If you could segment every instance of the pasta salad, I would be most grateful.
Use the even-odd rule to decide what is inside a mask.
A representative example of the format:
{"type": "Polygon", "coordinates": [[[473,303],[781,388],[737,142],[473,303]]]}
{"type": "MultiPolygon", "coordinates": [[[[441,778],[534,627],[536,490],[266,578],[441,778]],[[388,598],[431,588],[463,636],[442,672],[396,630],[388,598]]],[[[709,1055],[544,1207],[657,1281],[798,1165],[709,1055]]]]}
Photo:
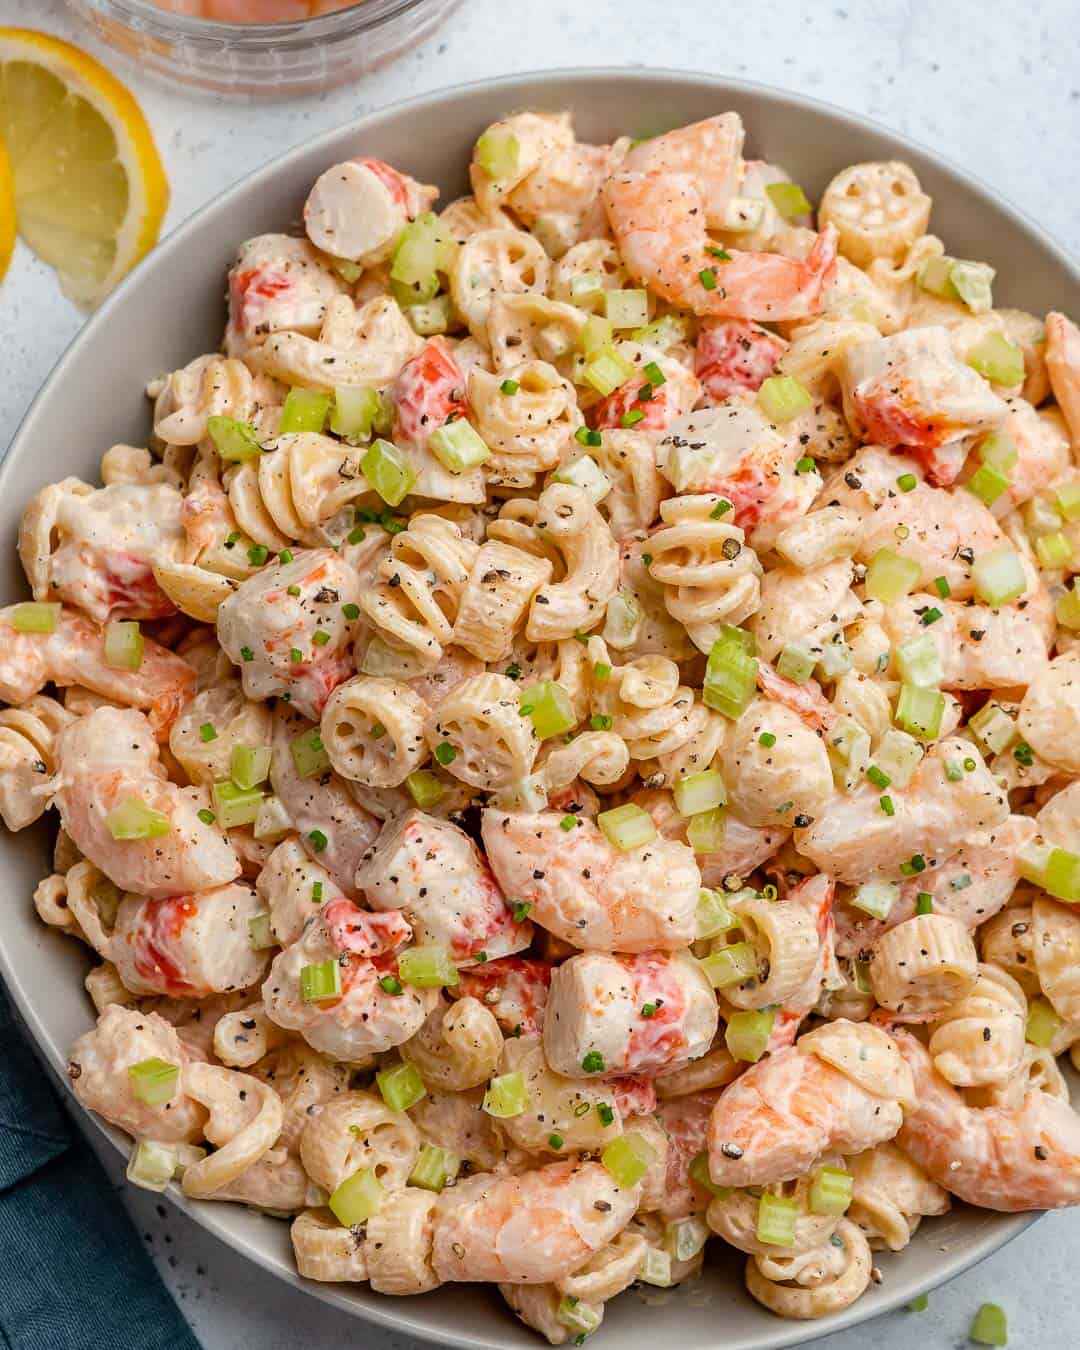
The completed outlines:
{"type": "Polygon", "coordinates": [[[99,487],[71,477],[40,490],[24,513],[18,550],[34,598],[0,610],[0,814],[11,831],[58,811],[54,869],[33,896],[42,921],[93,949],[86,985],[98,1022],[71,1048],[70,1079],[78,1100],[132,1137],[131,1182],[286,1217],[301,1275],[410,1296],[456,1281],[493,1283],[516,1315],[555,1346],[596,1332],[608,1301],[634,1284],[667,1288],[693,1279],[728,1246],[744,1254],[748,1293],[780,1317],[811,1319],[848,1307],[870,1284],[875,1250],[898,1251],[956,1199],[1008,1212],[1080,1203],[1080,1130],[1057,1058],[1080,1055],[1080,335],[1069,318],[994,307],[992,267],[946,253],[916,174],[902,162],[857,163],[836,174],[815,206],[781,167],[746,157],[741,118],[729,112],[638,142],[580,143],[568,115],[522,112],[490,126],[475,143],[468,195],[436,210],[436,190],[371,157],[328,166],[306,198],[303,235],[266,234],[242,243],[230,270],[223,347],[153,381],[150,442],[105,451],[99,487]]]}

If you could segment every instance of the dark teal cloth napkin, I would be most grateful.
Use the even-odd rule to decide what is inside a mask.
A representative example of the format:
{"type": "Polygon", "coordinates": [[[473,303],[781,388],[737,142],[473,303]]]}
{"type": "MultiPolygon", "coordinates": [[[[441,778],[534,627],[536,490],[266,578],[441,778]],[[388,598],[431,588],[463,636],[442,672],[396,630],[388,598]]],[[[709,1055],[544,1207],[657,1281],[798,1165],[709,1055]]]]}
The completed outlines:
{"type": "Polygon", "coordinates": [[[88,1145],[70,1125],[49,1080],[25,1041],[0,982],[0,1350],[199,1350],[198,1343],[160,1280],[121,1203],[88,1145]]]}

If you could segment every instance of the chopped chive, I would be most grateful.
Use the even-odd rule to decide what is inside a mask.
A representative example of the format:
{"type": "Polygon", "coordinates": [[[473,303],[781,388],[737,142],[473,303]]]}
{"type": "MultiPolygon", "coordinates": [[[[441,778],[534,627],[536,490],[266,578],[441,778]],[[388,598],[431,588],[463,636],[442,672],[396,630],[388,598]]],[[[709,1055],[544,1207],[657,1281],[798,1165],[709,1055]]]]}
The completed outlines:
{"type": "Polygon", "coordinates": [[[261,544],[257,544],[248,549],[247,554],[249,562],[252,566],[259,567],[263,565],[267,560],[269,554],[269,550],[267,546],[261,544]]]}
{"type": "Polygon", "coordinates": [[[214,813],[206,808],[202,808],[197,813],[198,817],[205,825],[213,825],[216,821],[216,817],[214,813]]]}
{"type": "Polygon", "coordinates": [[[717,284],[717,279],[714,269],[707,268],[700,271],[698,275],[701,283],[704,289],[711,291],[715,289],[717,284]]]}
{"type": "Polygon", "coordinates": [[[969,756],[964,759],[963,764],[964,770],[968,772],[974,772],[977,766],[975,759],[969,756]]]}
{"type": "Polygon", "coordinates": [[[614,1112],[612,1107],[607,1103],[598,1103],[596,1110],[599,1118],[603,1126],[610,1126],[614,1120],[614,1112]]]}
{"type": "Polygon", "coordinates": [[[447,766],[453,762],[457,756],[457,751],[455,747],[447,741],[444,741],[435,747],[434,755],[439,764],[447,766]]]}
{"type": "Polygon", "coordinates": [[[323,852],[328,845],[328,838],[325,833],[320,830],[316,829],[309,833],[308,837],[311,842],[314,849],[317,853],[323,852]]]}
{"type": "Polygon", "coordinates": [[[380,978],[379,983],[382,989],[387,993],[391,995],[401,995],[403,988],[401,982],[391,975],[387,975],[380,978]]]}
{"type": "Polygon", "coordinates": [[[582,1061],[582,1069],[587,1073],[592,1073],[603,1072],[605,1065],[604,1058],[600,1052],[595,1050],[588,1051],[582,1061]]]}
{"type": "Polygon", "coordinates": [[[517,393],[519,389],[519,382],[512,379],[506,379],[500,385],[500,391],[505,395],[512,395],[517,393]]]}
{"type": "Polygon", "coordinates": [[[648,552],[643,552],[641,555],[642,562],[646,567],[650,565],[653,560],[653,555],[648,552]]]}
{"type": "Polygon", "coordinates": [[[554,1151],[558,1151],[562,1149],[563,1145],[563,1137],[557,1133],[552,1133],[548,1138],[548,1146],[554,1151]]]}
{"type": "Polygon", "coordinates": [[[723,498],[710,512],[710,519],[719,519],[725,514],[733,509],[732,503],[723,498]]]}
{"type": "Polygon", "coordinates": [[[301,596],[301,588],[297,585],[290,585],[287,589],[287,594],[291,597],[295,598],[301,596]]]}
{"type": "Polygon", "coordinates": [[[354,603],[347,603],[342,606],[342,611],[345,617],[350,620],[355,620],[359,618],[360,612],[359,606],[354,603]]]}
{"type": "Polygon", "coordinates": [[[612,672],[612,668],[610,664],[603,662],[595,662],[593,668],[593,674],[596,679],[600,681],[604,681],[611,677],[612,672]]]}
{"type": "Polygon", "coordinates": [[[921,854],[915,853],[910,860],[901,864],[900,869],[901,873],[906,876],[910,876],[921,873],[926,870],[926,863],[924,858],[921,854]]]}
{"type": "Polygon", "coordinates": [[[940,620],[943,616],[941,610],[935,607],[931,607],[925,611],[921,618],[921,622],[924,626],[928,626],[940,620]]]}
{"type": "Polygon", "coordinates": [[[597,714],[590,717],[590,726],[593,731],[606,731],[611,729],[612,725],[612,720],[611,716],[602,714],[597,714]]]}
{"type": "Polygon", "coordinates": [[[727,250],[715,245],[708,245],[705,250],[709,255],[725,262],[731,260],[731,255],[727,250]]]}
{"type": "Polygon", "coordinates": [[[915,911],[916,915],[927,915],[933,913],[933,897],[931,893],[921,891],[917,893],[915,911]]]}
{"type": "Polygon", "coordinates": [[[293,664],[303,664],[303,654],[301,650],[295,647],[290,649],[290,662],[293,664]]]}
{"type": "Polygon", "coordinates": [[[872,764],[866,771],[866,775],[872,784],[882,790],[890,786],[891,782],[891,778],[877,766],[872,764]]]}
{"type": "Polygon", "coordinates": [[[577,817],[572,814],[565,814],[560,821],[560,827],[563,831],[568,832],[574,829],[577,823],[577,817]]]}
{"type": "Polygon", "coordinates": [[[600,432],[583,426],[578,428],[575,434],[575,438],[580,444],[590,447],[599,447],[602,443],[602,438],[600,432]]]}
{"type": "Polygon", "coordinates": [[[816,462],[812,456],[803,456],[796,463],[795,469],[797,474],[802,474],[811,472],[816,469],[816,462]]]}
{"type": "Polygon", "coordinates": [[[918,481],[916,477],[913,473],[906,473],[899,476],[896,480],[897,485],[902,493],[908,493],[916,488],[918,481]]]}
{"type": "Polygon", "coordinates": [[[315,881],[312,886],[312,903],[321,904],[323,900],[323,881],[315,881]]]}
{"type": "Polygon", "coordinates": [[[214,726],[211,723],[207,722],[201,725],[199,729],[199,735],[202,742],[208,743],[218,738],[218,734],[214,726]]]}
{"type": "Polygon", "coordinates": [[[651,1019],[656,1015],[657,1009],[657,1004],[648,1002],[642,1005],[641,1012],[641,1016],[646,1019],[651,1019]]]}
{"type": "Polygon", "coordinates": [[[895,815],[895,808],[892,799],[888,795],[884,795],[879,798],[879,804],[880,808],[887,816],[891,817],[895,815]]]}
{"type": "Polygon", "coordinates": [[[659,387],[666,383],[666,378],[662,370],[655,361],[651,361],[643,367],[643,372],[651,384],[654,388],[659,387]]]}
{"type": "Polygon", "coordinates": [[[1019,764],[1025,767],[1031,767],[1034,762],[1034,753],[1031,747],[1025,742],[1021,742],[1013,749],[1013,757],[1019,764]]]}
{"type": "Polygon", "coordinates": [[[951,594],[951,587],[946,577],[940,576],[935,578],[933,584],[938,594],[942,598],[948,598],[951,594]]]}
{"type": "Polygon", "coordinates": [[[312,641],[314,645],[319,647],[327,645],[331,639],[331,634],[325,630],[317,629],[312,636],[312,641]]]}
{"type": "Polygon", "coordinates": [[[531,909],[531,902],[521,902],[513,906],[512,912],[512,916],[515,922],[520,923],[525,921],[531,909]]]}
{"type": "Polygon", "coordinates": [[[241,647],[240,651],[241,657],[244,662],[250,662],[254,660],[254,653],[252,649],[246,645],[241,647]]]}
{"type": "Polygon", "coordinates": [[[347,537],[347,542],[354,545],[363,541],[366,536],[364,529],[360,526],[356,526],[350,532],[347,537]]]}
{"type": "Polygon", "coordinates": [[[777,738],[773,733],[766,731],[759,736],[759,744],[766,748],[770,748],[774,746],[777,738]]]}
{"type": "Polygon", "coordinates": [[[630,409],[620,417],[620,425],[627,430],[643,420],[645,415],[643,410],[639,409],[630,409]]]}
{"type": "Polygon", "coordinates": [[[290,549],[286,548],[281,550],[278,556],[278,561],[283,564],[291,563],[294,559],[294,555],[290,549]]]}

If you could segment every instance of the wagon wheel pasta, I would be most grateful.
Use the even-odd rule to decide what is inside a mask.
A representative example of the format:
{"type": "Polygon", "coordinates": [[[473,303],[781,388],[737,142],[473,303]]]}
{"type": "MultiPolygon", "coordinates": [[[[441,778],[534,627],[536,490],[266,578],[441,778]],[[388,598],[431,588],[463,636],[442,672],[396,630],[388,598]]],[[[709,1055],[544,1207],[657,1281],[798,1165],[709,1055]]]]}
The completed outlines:
{"type": "Polygon", "coordinates": [[[74,1095],[132,1138],[131,1181],[288,1217],[298,1272],[396,1297],[482,1280],[550,1344],[581,1343],[632,1283],[668,1288],[696,1277],[721,1243],[745,1255],[748,1296],[779,1317],[813,1319],[847,1308],[874,1279],[872,1250],[900,1251],[959,1199],[1008,1211],[1080,1204],[1080,1132],[1057,1057],[1080,1063],[1080,471],[1080,333],[1066,316],[995,307],[992,269],[930,233],[932,201],[905,163],[840,164],[815,209],[784,167],[745,157],[742,120],[726,112],[640,142],[581,143],[567,114],[523,110],[485,129],[468,166],[472,191],[436,212],[438,191],[373,158],[323,166],[297,232],[244,241],[226,278],[229,312],[221,346],[151,378],[148,443],[104,445],[99,480],[47,483],[27,505],[17,546],[31,597],[0,609],[0,817],[14,831],[59,814],[53,865],[32,896],[50,941],[84,944],[89,1022],[70,1052],[74,1095]]]}

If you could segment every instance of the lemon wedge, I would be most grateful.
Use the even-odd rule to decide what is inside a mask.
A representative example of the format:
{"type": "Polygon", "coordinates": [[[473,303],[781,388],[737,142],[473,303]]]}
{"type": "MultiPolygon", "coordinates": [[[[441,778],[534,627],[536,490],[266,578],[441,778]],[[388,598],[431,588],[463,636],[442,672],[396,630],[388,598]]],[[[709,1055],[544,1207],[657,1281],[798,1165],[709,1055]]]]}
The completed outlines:
{"type": "MultiPolygon", "coordinates": [[[[156,242],[168,200],[168,185],[149,127],[132,94],[99,63],[76,46],[34,30],[0,27],[0,137],[6,145],[14,183],[15,219],[19,233],[36,255],[56,270],[64,291],[79,304],[92,306],[99,302],[156,242]]],[[[0,219],[0,261],[8,225],[0,219]]],[[[2,175],[0,169],[0,211],[4,211],[2,175]]]]}
{"type": "Polygon", "coordinates": [[[16,213],[14,183],[10,160],[2,141],[0,141],[0,281],[4,277],[10,263],[16,239],[16,213]]]}

